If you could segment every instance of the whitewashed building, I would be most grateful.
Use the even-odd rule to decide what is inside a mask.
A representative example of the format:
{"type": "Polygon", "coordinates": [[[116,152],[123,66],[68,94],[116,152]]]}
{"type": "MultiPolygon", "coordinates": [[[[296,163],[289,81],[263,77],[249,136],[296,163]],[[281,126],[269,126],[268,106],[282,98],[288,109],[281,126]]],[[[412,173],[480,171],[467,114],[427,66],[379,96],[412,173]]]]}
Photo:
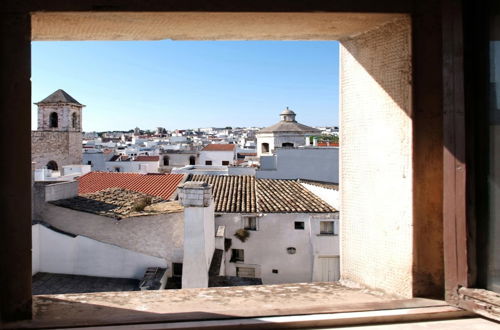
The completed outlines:
{"type": "Polygon", "coordinates": [[[307,282],[318,281],[335,281],[339,279],[339,218],[338,211],[309,191],[296,181],[284,180],[258,180],[250,176],[225,176],[193,175],[191,180],[211,184],[213,188],[215,219],[215,231],[224,238],[225,244],[220,253],[221,261],[220,274],[227,276],[261,278],[263,284],[307,282]]]}
{"type": "Polygon", "coordinates": [[[222,165],[226,166],[234,164],[237,156],[236,151],[236,144],[215,144],[213,143],[206,146],[201,150],[198,164],[203,165],[222,165]]]}
{"type": "Polygon", "coordinates": [[[298,123],[295,119],[296,113],[287,108],[282,112],[280,113],[281,121],[269,127],[262,129],[256,133],[257,141],[257,156],[267,155],[271,155],[276,148],[306,146],[306,137],[317,135],[321,135],[321,130],[298,123]]]}

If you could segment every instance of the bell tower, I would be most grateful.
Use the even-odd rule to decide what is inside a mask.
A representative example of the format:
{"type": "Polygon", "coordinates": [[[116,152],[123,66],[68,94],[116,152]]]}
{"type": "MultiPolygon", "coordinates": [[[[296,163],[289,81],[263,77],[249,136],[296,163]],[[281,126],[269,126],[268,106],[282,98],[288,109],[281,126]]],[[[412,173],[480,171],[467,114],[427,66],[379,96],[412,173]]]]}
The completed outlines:
{"type": "Polygon", "coordinates": [[[63,90],[59,89],[41,101],[34,104],[38,105],[38,131],[57,131],[82,132],[82,109],[85,107],[63,90]]]}

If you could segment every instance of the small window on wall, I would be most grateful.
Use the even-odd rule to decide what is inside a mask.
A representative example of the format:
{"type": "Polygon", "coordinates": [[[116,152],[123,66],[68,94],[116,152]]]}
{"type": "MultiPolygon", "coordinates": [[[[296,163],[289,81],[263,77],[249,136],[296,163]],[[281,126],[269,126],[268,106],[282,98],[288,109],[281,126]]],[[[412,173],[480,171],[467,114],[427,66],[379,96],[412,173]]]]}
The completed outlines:
{"type": "Polygon", "coordinates": [[[182,275],[183,264],[181,263],[172,263],[172,276],[177,277],[181,277],[182,275]]]}
{"type": "Polygon", "coordinates": [[[222,161],[222,165],[227,165],[225,166],[229,165],[229,161],[222,161]]]}
{"type": "Polygon", "coordinates": [[[293,143],[285,142],[287,143],[282,143],[282,147],[286,148],[290,148],[294,147],[294,144],[293,143]]]}
{"type": "Polygon", "coordinates": [[[334,222],[332,221],[320,221],[320,234],[323,235],[336,235],[334,231],[334,222]]]}
{"type": "Polygon", "coordinates": [[[244,229],[249,230],[257,230],[257,221],[256,217],[244,217],[243,219],[244,225],[244,229]]]}
{"type": "Polygon", "coordinates": [[[269,143],[262,143],[262,153],[269,153],[269,143]]]}
{"type": "Polygon", "coordinates": [[[205,161],[205,165],[212,165],[212,161],[207,161],[209,160],[205,161]]]}
{"type": "Polygon", "coordinates": [[[232,249],[231,257],[230,262],[244,262],[244,250],[242,249],[232,249]]]}
{"type": "Polygon", "coordinates": [[[294,222],[295,229],[298,230],[304,230],[305,228],[305,223],[302,221],[298,221],[294,222]]]}

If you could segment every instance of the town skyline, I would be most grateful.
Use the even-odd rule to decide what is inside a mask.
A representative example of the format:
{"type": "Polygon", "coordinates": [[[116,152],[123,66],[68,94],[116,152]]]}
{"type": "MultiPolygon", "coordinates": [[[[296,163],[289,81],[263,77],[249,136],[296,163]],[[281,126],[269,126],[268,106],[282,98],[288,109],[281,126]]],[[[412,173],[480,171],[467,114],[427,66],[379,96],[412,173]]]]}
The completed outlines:
{"type": "MultiPolygon", "coordinates": [[[[83,131],[126,131],[132,128],[151,129],[163,127],[169,130],[209,127],[265,127],[273,124],[279,120],[279,113],[288,106],[296,112],[299,121],[311,126],[338,126],[338,42],[183,42],[166,40],[162,41],[133,42],[33,42],[32,53],[33,70],[32,75],[32,102],[38,102],[57,89],[63,89],[86,106],[83,111],[84,122],[83,131]]],[[[32,106],[32,128],[36,129],[36,105],[32,106]]]]}

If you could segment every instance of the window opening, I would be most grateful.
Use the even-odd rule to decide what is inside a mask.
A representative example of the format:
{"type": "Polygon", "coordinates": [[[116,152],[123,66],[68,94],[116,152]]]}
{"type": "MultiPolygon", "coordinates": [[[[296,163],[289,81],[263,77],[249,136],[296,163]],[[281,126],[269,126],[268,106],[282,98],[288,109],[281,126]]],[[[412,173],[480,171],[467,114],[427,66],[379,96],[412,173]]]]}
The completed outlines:
{"type": "Polygon", "coordinates": [[[320,234],[323,235],[334,235],[334,222],[332,221],[320,221],[320,234]]]}
{"type": "Polygon", "coordinates": [[[52,128],[57,128],[58,126],[58,114],[56,112],[52,112],[50,115],[49,120],[49,127],[52,128]]]}
{"type": "Polygon", "coordinates": [[[230,262],[244,262],[244,250],[242,249],[234,249],[230,250],[232,251],[230,262]]]}
{"type": "Polygon", "coordinates": [[[294,228],[297,230],[304,230],[305,228],[305,223],[302,221],[298,221],[294,222],[294,228]]]}
{"type": "Polygon", "coordinates": [[[54,161],[52,160],[48,162],[46,166],[47,166],[47,169],[55,171],[59,170],[58,169],[58,164],[54,161]]]}
{"type": "Polygon", "coordinates": [[[244,224],[244,229],[249,230],[253,230],[253,231],[257,230],[257,218],[255,217],[245,217],[243,218],[244,224]]]}

